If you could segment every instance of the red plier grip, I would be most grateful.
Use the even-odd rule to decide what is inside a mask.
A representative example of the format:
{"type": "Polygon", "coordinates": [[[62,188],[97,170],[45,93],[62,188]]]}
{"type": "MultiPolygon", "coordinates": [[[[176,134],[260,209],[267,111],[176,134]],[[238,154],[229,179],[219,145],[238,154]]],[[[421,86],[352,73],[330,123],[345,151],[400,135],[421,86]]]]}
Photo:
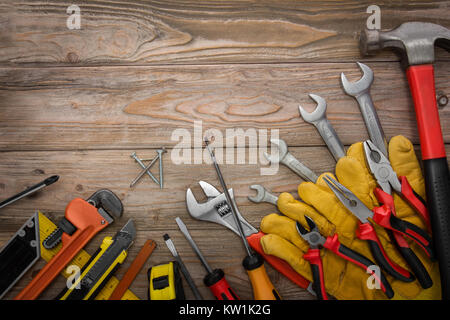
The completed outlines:
{"type": "Polygon", "coordinates": [[[380,288],[385,294],[389,299],[393,297],[394,293],[389,283],[383,274],[384,273],[379,272],[379,276],[373,266],[376,266],[376,264],[364,256],[340,243],[337,234],[333,236],[327,237],[326,241],[323,246],[336,254],[344,259],[345,259],[360,267],[373,276],[375,280],[378,284],[380,288]]]}
{"type": "Polygon", "coordinates": [[[317,296],[318,300],[328,300],[328,297],[326,291],[324,277],[323,267],[322,260],[320,254],[320,249],[309,249],[303,256],[304,259],[310,263],[313,279],[312,287],[317,296]]]}
{"type": "Polygon", "coordinates": [[[371,252],[375,260],[379,266],[383,268],[386,272],[395,278],[404,282],[411,282],[415,280],[414,275],[391,260],[385,251],[373,226],[368,222],[366,223],[359,223],[359,227],[356,234],[359,239],[367,241],[369,244],[371,252]]]}
{"type": "Polygon", "coordinates": [[[426,224],[427,228],[431,233],[431,225],[428,210],[425,202],[412,188],[405,176],[399,176],[399,180],[401,184],[401,191],[400,195],[420,216],[426,224]]]}
{"type": "Polygon", "coordinates": [[[401,234],[408,237],[419,245],[424,251],[430,259],[434,259],[434,254],[432,248],[432,242],[430,236],[426,232],[415,225],[411,223],[404,220],[399,219],[393,214],[391,208],[385,204],[381,206],[373,208],[373,220],[379,225],[385,228],[401,234]]]}
{"type": "Polygon", "coordinates": [[[246,238],[250,246],[263,257],[265,261],[266,261],[279,272],[289,279],[294,283],[302,288],[307,289],[310,282],[298,273],[285,261],[275,256],[266,254],[263,249],[260,241],[261,237],[265,235],[262,231],[251,235],[246,238]]]}
{"type": "MultiPolygon", "coordinates": [[[[391,230],[387,230],[390,236],[394,238],[397,249],[408,265],[420,284],[424,289],[430,288],[434,284],[428,272],[424,266],[422,262],[412,250],[402,234],[395,232],[391,230]]],[[[391,209],[391,213],[395,215],[395,206],[393,197],[379,188],[374,189],[374,193],[380,203],[387,205],[391,209]]]]}

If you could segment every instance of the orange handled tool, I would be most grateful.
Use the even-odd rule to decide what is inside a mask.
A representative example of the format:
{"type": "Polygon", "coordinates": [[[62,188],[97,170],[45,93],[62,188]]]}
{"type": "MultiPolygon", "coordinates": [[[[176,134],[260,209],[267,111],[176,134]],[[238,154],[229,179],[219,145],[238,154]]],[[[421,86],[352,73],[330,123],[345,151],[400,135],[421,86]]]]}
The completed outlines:
{"type": "Polygon", "coordinates": [[[234,221],[237,227],[247,253],[247,255],[243,261],[243,265],[246,270],[252,285],[253,293],[255,300],[281,300],[280,296],[271,282],[264,266],[264,260],[260,254],[251,249],[245,235],[241,221],[238,216],[235,202],[233,202],[215,157],[214,153],[208,146],[209,141],[205,139],[206,146],[210,154],[214,166],[226,198],[230,210],[231,210],[234,221]]]}
{"type": "Polygon", "coordinates": [[[62,248],[13,300],[32,300],[36,299],[74,257],[96,234],[114,221],[114,219],[120,217],[123,211],[122,204],[115,194],[108,190],[99,190],[90,197],[87,201],[79,198],[72,200],[67,206],[65,212],[65,216],[60,222],[57,229],[45,241],[47,246],[55,245],[62,240],[62,248]]]}

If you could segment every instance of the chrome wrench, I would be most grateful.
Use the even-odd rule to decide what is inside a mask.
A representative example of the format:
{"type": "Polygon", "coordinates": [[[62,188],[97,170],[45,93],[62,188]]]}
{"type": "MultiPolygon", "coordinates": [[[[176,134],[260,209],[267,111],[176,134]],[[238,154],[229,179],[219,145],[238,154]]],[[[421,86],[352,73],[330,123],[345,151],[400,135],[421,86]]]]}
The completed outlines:
{"type": "Polygon", "coordinates": [[[265,156],[267,160],[273,163],[281,163],[285,165],[306,181],[317,182],[318,177],[315,173],[294,157],[288,150],[287,144],[284,140],[278,139],[271,139],[270,142],[278,147],[278,154],[274,156],[270,155],[266,152],[264,152],[264,156],[265,156]]]}
{"type": "Polygon", "coordinates": [[[344,146],[342,143],[333,127],[326,117],[326,113],[327,105],[325,99],[317,95],[313,94],[309,94],[310,98],[314,100],[317,104],[316,108],[313,112],[309,113],[303,108],[299,105],[299,111],[304,121],[313,124],[316,128],[326,144],[329,150],[337,162],[340,158],[345,156],[345,151],[344,146]]]}
{"type": "Polygon", "coordinates": [[[341,73],[341,81],[343,89],[346,94],[354,97],[358,103],[371,141],[380,149],[383,154],[387,156],[387,142],[378,116],[370,94],[370,88],[374,78],[372,70],[367,65],[357,62],[357,63],[363,74],[362,78],[356,82],[349,82],[344,73],[341,73]]]}

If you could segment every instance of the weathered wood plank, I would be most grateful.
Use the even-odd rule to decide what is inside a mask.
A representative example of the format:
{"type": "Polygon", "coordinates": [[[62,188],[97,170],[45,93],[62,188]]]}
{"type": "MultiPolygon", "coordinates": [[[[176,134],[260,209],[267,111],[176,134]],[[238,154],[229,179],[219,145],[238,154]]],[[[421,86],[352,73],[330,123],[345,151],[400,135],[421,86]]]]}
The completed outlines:
{"type": "MultiPolygon", "coordinates": [[[[327,116],[346,145],[367,138],[366,130],[356,101],[342,92],[339,77],[342,71],[352,80],[359,80],[360,72],[355,63],[329,64],[306,64],[177,66],[130,67],[42,68],[0,68],[0,75],[0,147],[3,151],[12,150],[41,150],[112,149],[120,148],[133,149],[178,145],[181,138],[170,139],[175,129],[186,128],[193,137],[193,121],[202,121],[203,129],[215,128],[221,130],[224,136],[226,129],[278,129],[280,137],[292,146],[324,145],[314,127],[301,119],[298,110],[299,103],[310,110],[315,107],[307,94],[314,93],[326,98],[328,105],[327,116]]],[[[418,138],[411,98],[405,76],[398,63],[369,63],[376,76],[371,92],[387,137],[399,134],[406,135],[418,144],[418,138]]],[[[446,94],[450,93],[450,65],[445,62],[436,63],[436,88],[446,94]]],[[[450,110],[448,106],[440,109],[442,128],[450,128],[450,110]]],[[[450,143],[450,131],[444,130],[444,140],[450,143]]]]}
{"type": "MultiPolygon", "coordinates": [[[[3,0],[0,4],[2,15],[0,26],[2,30],[0,53],[0,64],[38,63],[52,66],[56,64],[95,65],[113,64],[222,63],[325,61],[352,61],[359,56],[358,43],[358,33],[366,26],[367,6],[374,5],[373,1],[256,1],[250,0],[217,2],[205,1],[90,1],[79,4],[81,11],[81,30],[69,30],[66,25],[68,3],[41,1],[23,1],[3,0]]],[[[406,21],[427,21],[449,26],[449,1],[378,1],[377,5],[381,8],[381,28],[390,29],[406,21]]],[[[399,60],[392,52],[384,52],[370,59],[382,60],[399,60]]],[[[437,59],[448,59],[448,54],[437,48],[437,59]]]]}
{"type": "MultiPolygon", "coordinates": [[[[59,174],[61,179],[41,192],[3,208],[0,215],[0,245],[5,243],[36,209],[39,209],[54,221],[58,221],[63,215],[65,207],[69,201],[76,197],[86,198],[99,188],[110,188],[122,199],[125,209],[124,216],[95,237],[86,249],[92,254],[105,236],[115,234],[129,218],[135,219],[137,230],[137,239],[130,252],[130,257],[134,257],[147,238],[157,240],[158,247],[145,267],[173,260],[162,239],[163,233],[169,233],[187,265],[202,293],[207,298],[213,299],[208,289],[204,287],[202,280],[204,273],[200,263],[178,229],[174,220],[178,216],[184,220],[201,249],[212,266],[223,268],[227,274],[228,280],[242,298],[250,299],[252,295],[245,271],[241,268],[241,260],[245,253],[238,236],[218,225],[195,220],[187,213],[185,205],[185,190],[191,186],[200,202],[204,198],[196,182],[202,179],[219,186],[213,167],[207,164],[177,166],[170,161],[169,155],[165,158],[164,165],[165,188],[161,189],[146,176],[134,189],[129,189],[129,183],[140,170],[129,156],[129,152],[121,150],[103,150],[97,151],[9,152],[0,152],[0,198],[5,198],[52,174],[59,174]]],[[[253,204],[246,198],[255,192],[249,189],[250,184],[261,184],[275,193],[286,191],[296,196],[296,187],[301,180],[286,167],[280,167],[277,176],[261,176],[258,165],[245,164],[241,165],[222,164],[222,170],[230,186],[234,189],[240,211],[251,224],[258,227],[262,217],[277,210],[270,204],[253,204]]],[[[325,147],[293,147],[291,152],[317,173],[333,170],[333,161],[325,147]]],[[[268,273],[284,299],[311,299],[310,294],[294,285],[267,265],[268,273]]],[[[132,289],[141,298],[146,298],[147,282],[144,269],[133,284],[132,289]]],[[[43,266],[42,260],[18,284],[6,298],[11,298],[25,286],[35,272],[43,266]]],[[[64,280],[61,276],[48,288],[42,298],[52,299],[64,286],[64,280]]],[[[131,261],[129,258],[117,274],[121,277],[131,261]]],[[[145,157],[154,155],[154,150],[142,150],[140,156],[145,157]]],[[[185,290],[189,298],[194,298],[186,283],[185,290]]],[[[238,152],[246,152],[240,148],[238,152]]],[[[449,145],[446,153],[450,152],[449,145]]]]}

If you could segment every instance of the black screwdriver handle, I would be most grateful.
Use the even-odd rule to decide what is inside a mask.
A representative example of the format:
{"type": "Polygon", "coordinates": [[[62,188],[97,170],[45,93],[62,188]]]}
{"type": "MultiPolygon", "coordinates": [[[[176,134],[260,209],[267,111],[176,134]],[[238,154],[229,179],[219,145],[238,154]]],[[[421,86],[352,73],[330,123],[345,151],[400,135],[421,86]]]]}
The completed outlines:
{"type": "Polygon", "coordinates": [[[436,252],[437,258],[439,262],[439,266],[442,292],[442,298],[446,300],[450,299],[450,179],[447,158],[438,158],[423,161],[424,165],[425,181],[427,200],[436,252]]]}

